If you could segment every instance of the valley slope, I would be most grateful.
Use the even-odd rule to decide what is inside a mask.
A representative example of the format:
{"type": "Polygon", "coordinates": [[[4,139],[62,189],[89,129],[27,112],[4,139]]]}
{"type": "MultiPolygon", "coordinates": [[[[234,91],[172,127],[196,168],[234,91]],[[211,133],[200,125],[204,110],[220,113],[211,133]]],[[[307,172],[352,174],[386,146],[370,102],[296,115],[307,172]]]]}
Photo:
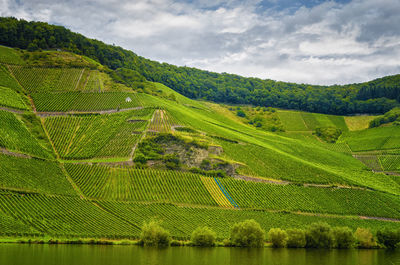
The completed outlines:
{"type": "Polygon", "coordinates": [[[175,239],[188,239],[193,230],[202,224],[211,227],[220,239],[227,238],[232,224],[247,219],[256,219],[265,230],[274,227],[303,227],[312,222],[323,221],[336,226],[365,227],[375,231],[382,228],[398,228],[400,219],[400,126],[390,126],[367,129],[370,116],[356,116],[348,117],[280,109],[225,105],[189,99],[160,83],[141,80],[129,87],[119,81],[108,68],[84,56],[61,51],[28,52],[0,46],[0,236],[25,237],[41,236],[83,238],[138,238],[143,223],[153,219],[161,221],[175,239]],[[316,128],[327,127],[340,129],[341,134],[335,143],[328,143],[315,134],[316,128]]]}

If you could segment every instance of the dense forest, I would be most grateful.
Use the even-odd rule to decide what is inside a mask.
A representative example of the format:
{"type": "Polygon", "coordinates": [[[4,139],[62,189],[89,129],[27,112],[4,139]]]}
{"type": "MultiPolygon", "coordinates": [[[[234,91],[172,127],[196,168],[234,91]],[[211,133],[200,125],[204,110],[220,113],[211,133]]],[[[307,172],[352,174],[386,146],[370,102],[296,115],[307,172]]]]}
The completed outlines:
{"type": "Polygon", "coordinates": [[[117,70],[118,76],[123,79],[122,73],[127,72],[123,68],[130,69],[130,76],[134,70],[138,80],[142,76],[148,80],[162,83],[182,94],[193,99],[203,99],[218,102],[237,104],[249,104],[303,110],[307,111],[334,114],[373,113],[384,113],[399,105],[400,99],[400,75],[390,76],[364,83],[341,86],[337,85],[331,86],[320,86],[263,80],[258,78],[247,78],[237,75],[224,73],[220,74],[188,67],[180,67],[165,63],[148,60],[120,47],[105,44],[100,41],[87,38],[80,34],[74,33],[61,26],[50,25],[42,22],[30,22],[13,18],[0,18],[0,44],[32,51],[43,49],[61,49],[90,57],[113,70],[117,70]]]}

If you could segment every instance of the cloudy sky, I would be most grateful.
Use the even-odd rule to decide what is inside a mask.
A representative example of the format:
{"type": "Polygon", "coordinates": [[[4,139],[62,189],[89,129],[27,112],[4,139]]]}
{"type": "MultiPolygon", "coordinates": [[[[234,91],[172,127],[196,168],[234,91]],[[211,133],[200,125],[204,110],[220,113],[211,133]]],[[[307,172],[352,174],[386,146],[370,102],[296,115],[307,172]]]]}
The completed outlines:
{"type": "Polygon", "coordinates": [[[318,84],[338,84],[360,82],[388,75],[400,73],[400,0],[338,0],[334,1],[314,0],[184,0],[69,0],[62,1],[52,0],[0,0],[0,15],[42,21],[65,26],[75,32],[132,50],[139,55],[152,59],[173,64],[191,66],[218,72],[226,72],[284,81],[318,84]]]}

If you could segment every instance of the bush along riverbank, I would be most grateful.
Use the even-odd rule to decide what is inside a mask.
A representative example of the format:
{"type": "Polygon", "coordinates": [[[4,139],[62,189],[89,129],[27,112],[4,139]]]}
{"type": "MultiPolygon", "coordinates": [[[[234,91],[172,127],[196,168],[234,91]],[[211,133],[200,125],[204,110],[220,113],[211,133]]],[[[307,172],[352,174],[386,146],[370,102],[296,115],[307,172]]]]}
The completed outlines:
{"type": "Polygon", "coordinates": [[[378,230],[375,235],[369,229],[361,228],[357,228],[355,232],[348,227],[332,227],[326,223],[313,223],[304,229],[295,228],[291,229],[271,228],[267,234],[255,220],[245,220],[234,225],[231,230],[230,238],[220,241],[217,240],[216,234],[210,227],[199,227],[193,231],[190,241],[175,240],[171,237],[169,232],[163,228],[160,222],[155,221],[151,221],[143,225],[141,234],[139,239],[116,240],[106,239],[76,238],[72,239],[47,237],[35,238],[0,238],[0,243],[55,244],[77,244],[110,245],[134,245],[158,247],[181,246],[208,247],[232,247],[255,248],[265,247],[282,248],[315,248],[328,249],[332,248],[343,249],[355,248],[368,249],[377,249],[382,248],[400,250],[400,228],[397,230],[378,230]]]}

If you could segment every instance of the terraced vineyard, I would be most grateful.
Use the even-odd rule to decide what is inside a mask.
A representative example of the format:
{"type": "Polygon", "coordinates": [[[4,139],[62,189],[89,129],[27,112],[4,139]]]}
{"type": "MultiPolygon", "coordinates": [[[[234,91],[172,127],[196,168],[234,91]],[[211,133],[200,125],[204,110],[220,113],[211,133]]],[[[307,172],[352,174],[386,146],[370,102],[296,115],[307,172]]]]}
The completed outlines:
{"type": "Polygon", "coordinates": [[[400,200],[399,196],[382,193],[356,189],[345,189],[306,187],[291,185],[278,185],[262,183],[240,181],[229,179],[222,179],[221,182],[228,192],[241,208],[251,208],[266,209],[300,211],[316,213],[327,213],[349,215],[386,216],[396,218],[400,218],[400,200]],[[375,205],[380,205],[377,210],[375,205]]]}
{"type": "Polygon", "coordinates": [[[171,131],[173,125],[176,125],[173,119],[165,110],[157,109],[154,114],[149,126],[149,130],[150,132],[167,133],[171,131]]]}
{"type": "Polygon", "coordinates": [[[12,76],[10,72],[7,67],[7,66],[0,64],[0,86],[10,88],[16,91],[21,91],[22,89],[20,85],[18,83],[12,76]]]}
{"type": "Polygon", "coordinates": [[[24,88],[31,93],[42,92],[65,91],[72,91],[76,89],[78,83],[81,76],[83,72],[83,69],[75,68],[39,68],[33,67],[13,66],[9,67],[11,68],[13,74],[21,85],[24,88]]]}
{"type": "Polygon", "coordinates": [[[45,119],[45,125],[56,150],[61,157],[71,159],[84,158],[117,156],[122,157],[128,157],[132,148],[139,138],[138,137],[145,127],[147,121],[131,122],[127,119],[132,115],[128,112],[114,114],[104,115],[68,116],[63,116],[49,117],[45,119]]]}
{"type": "Polygon", "coordinates": [[[355,157],[362,162],[369,168],[376,171],[381,171],[382,169],[381,163],[376,155],[356,155],[355,157]]]}
{"type": "Polygon", "coordinates": [[[176,238],[185,239],[189,239],[191,234],[197,227],[202,226],[212,227],[217,234],[217,238],[224,239],[229,237],[231,227],[236,223],[248,219],[255,219],[267,232],[270,228],[279,227],[284,228],[288,227],[299,228],[303,228],[313,222],[326,222],[334,226],[348,226],[355,230],[358,227],[370,227],[373,231],[384,228],[395,229],[399,225],[391,222],[382,222],[375,220],[368,220],[356,218],[325,217],[314,215],[305,215],[277,212],[245,210],[233,210],[217,208],[181,207],[169,204],[142,204],[131,202],[122,202],[100,201],[98,203],[107,210],[121,217],[126,220],[141,224],[145,220],[155,219],[162,221],[162,226],[169,230],[176,238]]]}
{"type": "Polygon", "coordinates": [[[355,152],[360,151],[383,150],[388,149],[400,149],[400,126],[394,126],[390,127],[381,127],[364,130],[360,131],[350,132],[344,135],[339,141],[346,142],[350,146],[351,150],[355,152]]]}
{"type": "Polygon", "coordinates": [[[119,200],[146,201],[185,203],[207,205],[217,205],[212,197],[204,186],[199,175],[194,174],[171,171],[143,170],[126,167],[93,166],[76,164],[66,164],[65,166],[69,175],[74,180],[85,195],[92,198],[119,200]]]}
{"type": "Polygon", "coordinates": [[[36,138],[30,133],[25,125],[16,114],[0,110],[0,122],[2,126],[0,128],[0,147],[6,148],[12,151],[24,153],[44,158],[51,158],[53,155],[51,151],[42,146],[36,138]]]}
{"type": "Polygon", "coordinates": [[[40,192],[48,194],[56,194],[72,196],[76,196],[76,193],[71,185],[68,181],[57,162],[51,161],[45,161],[40,159],[16,157],[5,155],[0,153],[0,189],[20,190],[32,192],[40,192]]]}
{"type": "Polygon", "coordinates": [[[0,85],[0,106],[8,107],[16,109],[24,110],[28,110],[27,106],[22,99],[20,95],[11,89],[10,88],[2,87],[0,85]]]}
{"type": "Polygon", "coordinates": [[[47,234],[60,237],[69,236],[89,237],[112,238],[126,238],[135,235],[137,236],[140,231],[138,227],[129,224],[96,206],[92,203],[79,198],[58,196],[50,196],[35,194],[19,194],[8,192],[0,192],[0,207],[5,214],[26,224],[43,234],[47,234]]]}
{"type": "Polygon", "coordinates": [[[38,111],[45,112],[56,112],[79,111],[94,111],[115,110],[133,108],[141,107],[142,105],[135,93],[119,92],[67,92],[63,93],[33,93],[32,97],[38,111]]]}
{"type": "Polygon", "coordinates": [[[123,238],[138,238],[142,224],[153,219],[161,221],[175,239],[188,239],[196,227],[206,225],[215,230],[219,239],[227,238],[234,223],[248,219],[255,219],[266,231],[272,227],[291,228],[302,228],[313,222],[324,221],[334,226],[365,227],[375,231],[382,228],[398,229],[400,217],[400,176],[400,136],[399,125],[367,129],[368,123],[373,117],[361,116],[347,117],[278,109],[243,107],[255,117],[263,113],[279,125],[279,131],[271,132],[266,128],[259,128],[236,116],[237,106],[227,106],[192,100],[163,85],[145,81],[138,87],[115,81],[107,68],[70,53],[49,51],[48,62],[32,62],[29,58],[35,54],[25,51],[21,60],[22,52],[0,46],[0,108],[0,186],[0,236],[20,237],[123,238]],[[343,132],[337,143],[327,143],[312,133],[319,127],[337,127],[343,132]],[[175,137],[161,137],[163,142],[157,142],[157,137],[148,137],[159,133],[170,134],[175,137]],[[57,67],[37,67],[48,64],[57,56],[57,67]]]}
{"type": "Polygon", "coordinates": [[[379,161],[385,171],[400,171],[400,155],[382,155],[384,156],[379,156],[379,161]]]}

